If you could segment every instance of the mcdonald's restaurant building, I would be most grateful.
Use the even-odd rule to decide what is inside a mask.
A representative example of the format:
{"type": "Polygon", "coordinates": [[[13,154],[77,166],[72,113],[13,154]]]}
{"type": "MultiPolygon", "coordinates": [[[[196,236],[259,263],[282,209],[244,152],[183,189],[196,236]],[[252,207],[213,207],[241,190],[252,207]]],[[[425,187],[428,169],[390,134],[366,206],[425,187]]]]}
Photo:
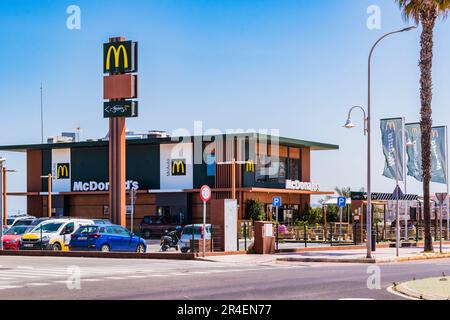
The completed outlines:
{"type": "MultiPolygon", "coordinates": [[[[271,212],[272,196],[281,196],[283,205],[280,211],[280,220],[289,221],[311,201],[311,195],[325,195],[334,193],[322,190],[320,186],[311,181],[311,152],[326,150],[336,150],[340,147],[335,145],[278,137],[262,136],[254,133],[248,134],[207,137],[196,136],[177,138],[148,135],[126,140],[126,190],[137,189],[137,194],[134,209],[134,226],[138,225],[144,216],[158,215],[181,224],[200,223],[202,219],[202,205],[199,195],[201,185],[209,185],[213,192],[213,199],[228,199],[232,197],[232,181],[235,187],[235,195],[238,202],[238,220],[245,219],[246,205],[247,200],[258,200],[264,203],[266,212],[271,212]],[[235,159],[235,179],[232,178],[232,159],[235,159]]],[[[10,196],[26,196],[28,214],[36,216],[47,216],[48,180],[42,177],[52,173],[52,211],[54,216],[109,218],[109,167],[109,152],[107,139],[93,141],[54,143],[30,145],[2,146],[0,150],[26,153],[27,175],[27,190],[23,192],[6,193],[10,196]]],[[[127,226],[130,222],[130,198],[127,194],[127,226]]],[[[208,205],[207,213],[208,221],[211,213],[208,205]]]]}

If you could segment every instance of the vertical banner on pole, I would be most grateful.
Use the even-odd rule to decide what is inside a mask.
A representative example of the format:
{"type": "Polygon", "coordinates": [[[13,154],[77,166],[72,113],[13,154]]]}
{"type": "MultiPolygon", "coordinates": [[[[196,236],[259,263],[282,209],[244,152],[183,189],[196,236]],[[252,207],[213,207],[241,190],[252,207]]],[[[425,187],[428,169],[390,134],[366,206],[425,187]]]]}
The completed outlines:
{"type": "Polygon", "coordinates": [[[405,125],[406,134],[408,143],[410,144],[407,149],[408,162],[407,163],[407,174],[412,177],[416,179],[417,181],[422,182],[422,161],[421,156],[422,152],[421,147],[421,131],[419,123],[410,123],[405,125]]]}
{"type": "Polygon", "coordinates": [[[442,126],[438,127],[432,127],[431,144],[431,155],[432,153],[431,161],[432,159],[431,168],[431,181],[436,183],[447,184],[446,151],[446,127],[442,126]]]}
{"type": "Polygon", "coordinates": [[[212,196],[212,192],[209,186],[205,185],[203,185],[200,190],[200,197],[203,202],[203,225],[202,232],[203,246],[202,244],[203,250],[203,257],[207,256],[206,255],[206,203],[210,200],[212,196]]]}
{"type": "Polygon", "coordinates": [[[396,179],[403,180],[403,160],[400,155],[402,151],[403,147],[403,118],[393,118],[391,119],[382,119],[380,127],[381,131],[382,139],[383,152],[385,157],[385,167],[382,175],[390,179],[396,179]]]}

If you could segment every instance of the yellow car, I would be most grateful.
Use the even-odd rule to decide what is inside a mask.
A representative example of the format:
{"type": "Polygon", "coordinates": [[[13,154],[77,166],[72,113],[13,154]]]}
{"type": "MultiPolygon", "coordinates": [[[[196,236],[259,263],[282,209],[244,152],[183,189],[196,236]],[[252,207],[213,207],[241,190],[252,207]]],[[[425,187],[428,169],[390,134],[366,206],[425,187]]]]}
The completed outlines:
{"type": "Polygon", "coordinates": [[[20,247],[21,250],[41,250],[68,251],[68,245],[72,235],[80,226],[87,225],[93,225],[95,221],[88,219],[72,219],[66,218],[64,219],[53,219],[44,221],[27,233],[22,236],[20,247]]]}

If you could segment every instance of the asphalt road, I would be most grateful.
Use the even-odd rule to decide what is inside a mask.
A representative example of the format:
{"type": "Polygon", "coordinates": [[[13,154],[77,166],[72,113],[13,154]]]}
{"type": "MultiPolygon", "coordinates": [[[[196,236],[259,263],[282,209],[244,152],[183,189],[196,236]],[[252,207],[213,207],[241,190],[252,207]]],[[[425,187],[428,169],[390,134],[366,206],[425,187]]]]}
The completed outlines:
{"type": "Polygon", "coordinates": [[[233,300],[272,299],[403,299],[385,290],[392,282],[440,276],[443,272],[450,275],[450,260],[440,260],[379,265],[381,278],[381,289],[368,289],[367,280],[370,275],[367,268],[374,265],[306,263],[279,263],[267,261],[239,263],[235,262],[185,261],[161,260],[139,260],[41,257],[5,257],[0,257],[0,299],[175,299],[229,299],[233,300]]]}

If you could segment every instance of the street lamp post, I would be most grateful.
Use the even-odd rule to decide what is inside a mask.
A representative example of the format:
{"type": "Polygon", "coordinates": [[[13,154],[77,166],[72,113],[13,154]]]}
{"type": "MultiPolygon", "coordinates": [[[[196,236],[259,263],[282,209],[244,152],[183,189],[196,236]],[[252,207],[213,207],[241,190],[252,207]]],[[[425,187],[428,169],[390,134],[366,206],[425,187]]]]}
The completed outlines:
{"type": "Polygon", "coordinates": [[[3,224],[6,225],[7,223],[7,216],[8,218],[7,209],[7,173],[11,173],[18,172],[15,170],[6,170],[8,169],[4,166],[3,165],[2,171],[3,175],[2,179],[3,183],[2,198],[3,196],[3,213],[4,211],[3,220],[3,224]]]}
{"type": "MultiPolygon", "coordinates": [[[[3,203],[3,197],[0,197],[0,243],[0,250],[3,250],[3,222],[5,213],[3,209],[4,209],[3,203]]],[[[3,175],[4,173],[3,169],[4,163],[6,160],[4,158],[0,158],[0,175],[3,175]]],[[[3,185],[2,180],[3,182],[3,176],[1,180],[0,178],[0,195],[3,194],[3,185]]]]}
{"type": "MultiPolygon", "coordinates": [[[[371,63],[372,57],[374,50],[379,43],[385,38],[391,35],[404,32],[409,31],[416,28],[416,26],[412,26],[403,29],[387,33],[381,37],[375,42],[370,51],[368,59],[368,92],[367,111],[367,115],[362,107],[357,107],[355,108],[360,108],[364,111],[365,115],[365,133],[367,133],[367,209],[366,217],[367,223],[367,259],[372,257],[372,214],[371,183],[371,63]]],[[[355,107],[349,110],[349,117],[345,126],[346,128],[350,128],[354,127],[354,126],[350,118],[351,112],[355,107]]]]}
{"type": "Polygon", "coordinates": [[[46,178],[48,182],[48,192],[47,209],[47,215],[49,218],[52,217],[52,178],[53,178],[52,174],[48,174],[48,175],[41,176],[41,178],[46,178]]]}

